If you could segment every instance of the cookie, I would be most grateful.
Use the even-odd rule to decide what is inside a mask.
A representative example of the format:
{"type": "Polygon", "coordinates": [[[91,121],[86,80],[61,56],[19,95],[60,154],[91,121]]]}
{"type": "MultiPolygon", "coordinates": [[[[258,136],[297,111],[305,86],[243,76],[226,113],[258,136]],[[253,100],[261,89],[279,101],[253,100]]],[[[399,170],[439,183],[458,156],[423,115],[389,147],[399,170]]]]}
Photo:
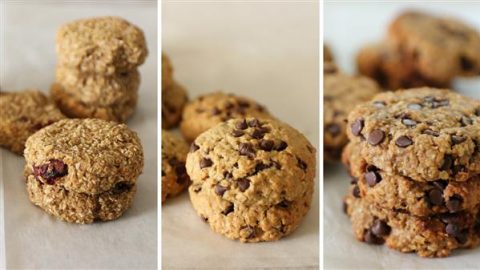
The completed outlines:
{"type": "Polygon", "coordinates": [[[403,252],[414,252],[418,255],[424,257],[447,257],[453,250],[461,248],[471,248],[477,246],[480,242],[480,216],[478,207],[469,211],[452,214],[441,214],[424,218],[412,216],[406,213],[388,210],[369,203],[362,199],[356,198],[352,195],[348,195],[345,200],[346,206],[346,211],[352,222],[353,229],[355,236],[358,240],[377,245],[385,244],[390,248],[403,252]]]}
{"type": "Polygon", "coordinates": [[[185,105],[188,101],[188,96],[185,88],[178,83],[174,81],[173,85],[170,89],[166,91],[162,91],[162,129],[169,129],[178,126],[181,120],[182,116],[182,112],[185,105]]]}
{"type": "Polygon", "coordinates": [[[134,92],[137,93],[139,89],[140,81],[140,74],[137,69],[117,75],[107,76],[100,74],[84,74],[74,69],[70,69],[62,67],[57,67],[56,72],[56,83],[60,84],[66,92],[78,100],[87,104],[93,104],[97,106],[107,106],[124,102],[130,98],[134,92]]]}
{"type": "Polygon", "coordinates": [[[173,76],[173,68],[171,64],[170,60],[166,54],[162,53],[162,91],[172,88],[174,83],[173,76]]]}
{"type": "Polygon", "coordinates": [[[55,123],[41,130],[29,137],[26,143],[25,155],[26,163],[25,172],[27,180],[27,189],[31,202],[50,214],[64,221],[75,223],[90,223],[97,220],[105,221],[118,218],[130,207],[136,188],[137,179],[143,169],[144,160],[142,147],[138,136],[125,125],[98,119],[67,119],[55,123]]]}
{"type": "Polygon", "coordinates": [[[28,89],[21,92],[0,92],[0,145],[18,154],[22,155],[27,138],[44,127],[65,118],[65,117],[44,94],[37,90],[28,89]]]}
{"type": "Polygon", "coordinates": [[[480,102],[444,89],[424,88],[382,93],[377,95],[370,101],[356,107],[348,116],[348,126],[347,133],[350,140],[359,146],[362,157],[370,164],[390,174],[406,176],[416,181],[435,181],[439,180],[466,181],[471,177],[480,173],[480,102]]]}
{"type": "Polygon", "coordinates": [[[358,54],[356,60],[359,73],[376,80],[381,87],[387,89],[395,90],[403,88],[409,88],[425,86],[438,87],[449,87],[451,83],[450,78],[440,81],[436,81],[425,77],[417,70],[413,61],[405,56],[392,45],[387,42],[379,42],[381,43],[371,44],[361,49],[358,54]]]}
{"type": "Polygon", "coordinates": [[[136,107],[138,96],[137,92],[130,92],[122,101],[106,106],[101,106],[99,105],[86,103],[78,99],[68,92],[58,83],[54,83],[50,90],[50,95],[60,110],[67,116],[73,118],[95,118],[120,122],[125,122],[133,113],[136,107]]]}
{"type": "Polygon", "coordinates": [[[391,41],[413,61],[416,69],[424,76],[435,81],[444,81],[459,75],[467,76],[480,74],[480,35],[475,29],[468,25],[455,19],[435,16],[420,12],[412,11],[408,11],[397,17],[391,24],[389,28],[389,37],[391,41]]]}
{"type": "Polygon", "coordinates": [[[273,241],[292,233],[298,226],[310,208],[314,185],[314,179],[316,168],[316,158],[315,149],[301,133],[286,124],[269,119],[245,118],[247,119],[231,119],[212,128],[200,135],[191,146],[186,163],[187,172],[192,181],[189,190],[191,202],[197,213],[201,217],[209,224],[212,230],[229,238],[245,242],[273,241]]]}
{"type": "Polygon", "coordinates": [[[133,70],[144,62],[148,52],[144,35],[141,29],[125,20],[118,17],[98,17],[93,18],[77,20],[61,26],[56,35],[56,48],[59,65],[78,70],[85,73],[97,73],[109,75],[133,70]]]}
{"type": "Polygon", "coordinates": [[[361,156],[357,145],[351,143],[345,147],[343,155],[343,161],[347,166],[352,177],[351,183],[356,186],[362,199],[367,202],[394,211],[407,212],[415,216],[427,216],[444,213],[455,213],[467,210],[472,210],[480,204],[480,175],[474,176],[467,181],[463,182],[441,180],[432,182],[420,182],[398,175],[391,175],[367,163],[361,156]]]}
{"type": "Polygon", "coordinates": [[[190,182],[189,176],[186,172],[185,164],[186,158],[189,148],[187,144],[183,139],[176,135],[167,131],[162,130],[162,202],[164,202],[167,198],[175,196],[187,188],[190,182]]]}
{"type": "Polygon", "coordinates": [[[325,45],[323,45],[323,53],[324,59],[323,61],[324,63],[329,62],[333,62],[334,58],[332,53],[329,47],[325,45]]]}
{"type": "Polygon", "coordinates": [[[324,156],[327,161],[336,161],[340,159],[341,151],[348,141],[346,133],[346,125],[345,120],[349,112],[357,105],[368,100],[381,90],[374,81],[366,77],[360,76],[352,76],[337,72],[324,73],[324,121],[323,125],[324,131],[324,156]]]}
{"type": "Polygon", "coordinates": [[[200,96],[185,106],[180,127],[182,133],[185,139],[190,142],[192,141],[203,132],[215,126],[220,123],[233,118],[243,118],[247,117],[264,118],[273,118],[263,106],[251,99],[221,92],[216,92],[201,96],[200,96]]]}

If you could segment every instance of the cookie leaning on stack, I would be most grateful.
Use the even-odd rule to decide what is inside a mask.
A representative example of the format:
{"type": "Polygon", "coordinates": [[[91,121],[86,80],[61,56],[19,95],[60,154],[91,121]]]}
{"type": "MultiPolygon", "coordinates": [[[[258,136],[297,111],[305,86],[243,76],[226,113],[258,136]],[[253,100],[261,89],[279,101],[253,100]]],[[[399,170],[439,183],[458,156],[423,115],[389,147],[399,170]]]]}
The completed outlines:
{"type": "Polygon", "coordinates": [[[188,96],[187,92],[184,87],[174,80],[173,75],[174,71],[170,60],[167,55],[162,53],[162,129],[170,129],[176,127],[180,123],[182,116],[182,112],[185,105],[188,101],[188,96]]]}
{"type": "Polygon", "coordinates": [[[56,81],[51,88],[51,95],[61,110],[69,117],[82,118],[95,118],[124,122],[133,112],[136,106],[140,81],[140,74],[136,68],[144,62],[148,52],[144,35],[140,29],[123,19],[116,17],[100,17],[75,21],[62,26],[57,33],[56,42],[56,49],[58,57],[58,62],[56,74],[56,81]]]}
{"type": "Polygon", "coordinates": [[[352,176],[352,186],[346,200],[346,210],[352,221],[355,234],[359,240],[374,244],[386,243],[389,247],[404,252],[416,252],[419,256],[440,257],[448,256],[453,249],[477,246],[480,242],[480,222],[478,193],[480,189],[480,102],[445,90],[429,88],[412,89],[379,94],[369,102],[358,106],[348,115],[348,136],[351,142],[344,151],[343,158],[352,176]]]}

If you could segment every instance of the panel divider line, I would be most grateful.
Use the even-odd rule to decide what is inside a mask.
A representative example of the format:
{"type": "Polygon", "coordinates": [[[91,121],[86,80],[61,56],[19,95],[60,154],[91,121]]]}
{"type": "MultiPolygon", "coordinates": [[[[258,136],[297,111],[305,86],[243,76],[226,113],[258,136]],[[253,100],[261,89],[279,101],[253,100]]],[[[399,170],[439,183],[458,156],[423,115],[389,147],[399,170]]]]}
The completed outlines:
{"type": "MultiPolygon", "coordinates": [[[[5,176],[3,168],[4,168],[4,156],[3,152],[0,152],[0,269],[6,269],[6,254],[5,221],[5,215],[4,204],[5,206],[4,186],[5,176]]],[[[5,55],[6,45],[5,37],[6,35],[6,1],[0,1],[0,42],[2,42],[0,49],[0,87],[5,87],[6,73],[5,67],[6,67],[5,55]]]]}

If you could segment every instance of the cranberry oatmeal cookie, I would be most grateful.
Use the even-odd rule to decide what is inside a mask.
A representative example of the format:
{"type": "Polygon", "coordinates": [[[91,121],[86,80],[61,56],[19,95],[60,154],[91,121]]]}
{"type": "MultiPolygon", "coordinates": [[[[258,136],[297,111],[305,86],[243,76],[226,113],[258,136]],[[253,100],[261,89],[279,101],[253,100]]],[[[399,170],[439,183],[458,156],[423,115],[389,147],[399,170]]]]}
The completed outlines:
{"type": "Polygon", "coordinates": [[[138,136],[125,125],[97,119],[67,119],[55,123],[41,130],[33,135],[27,140],[25,152],[26,163],[25,172],[28,194],[32,203],[38,206],[48,213],[64,221],[75,223],[91,223],[95,221],[106,221],[118,218],[131,206],[136,189],[136,182],[143,169],[144,160],[142,148],[138,136]]]}
{"type": "Polygon", "coordinates": [[[175,196],[187,188],[190,182],[185,166],[186,157],[189,150],[187,143],[180,137],[170,132],[162,130],[162,202],[164,202],[167,198],[175,196]]]}
{"type": "Polygon", "coordinates": [[[199,216],[210,225],[212,230],[229,238],[245,242],[273,241],[290,234],[297,228],[310,207],[314,186],[314,179],[316,167],[316,150],[301,133],[283,123],[274,120],[258,119],[249,117],[229,120],[218,125],[199,136],[191,145],[186,164],[187,171],[192,181],[189,191],[191,201],[199,216]]]}
{"type": "Polygon", "coordinates": [[[27,138],[44,127],[65,118],[65,117],[45,95],[37,90],[25,90],[21,92],[0,92],[0,145],[18,154],[23,154],[23,152],[27,138]]]}

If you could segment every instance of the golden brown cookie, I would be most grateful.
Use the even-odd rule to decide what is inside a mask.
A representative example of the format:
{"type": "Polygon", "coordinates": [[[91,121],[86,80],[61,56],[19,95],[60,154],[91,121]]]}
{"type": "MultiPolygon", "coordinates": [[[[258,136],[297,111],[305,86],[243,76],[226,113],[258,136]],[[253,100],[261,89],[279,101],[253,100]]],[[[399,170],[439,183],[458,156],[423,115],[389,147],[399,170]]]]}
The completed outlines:
{"type": "Polygon", "coordinates": [[[179,136],[167,131],[162,130],[162,169],[161,167],[162,175],[162,202],[164,202],[167,198],[175,196],[187,188],[190,182],[189,176],[186,172],[185,163],[189,147],[185,141],[179,136]]]}

